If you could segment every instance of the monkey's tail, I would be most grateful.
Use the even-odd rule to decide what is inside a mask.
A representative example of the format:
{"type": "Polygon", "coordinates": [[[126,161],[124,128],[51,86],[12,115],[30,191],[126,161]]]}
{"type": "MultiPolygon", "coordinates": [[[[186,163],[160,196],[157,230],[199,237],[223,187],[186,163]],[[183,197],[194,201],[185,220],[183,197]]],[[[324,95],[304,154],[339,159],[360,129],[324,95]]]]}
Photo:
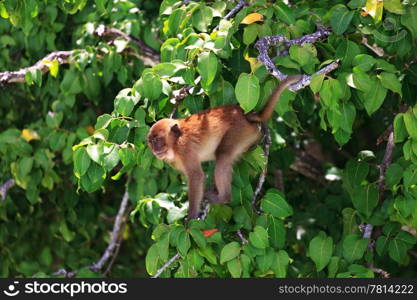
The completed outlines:
{"type": "Polygon", "coordinates": [[[280,83],[273,91],[269,97],[268,101],[264,108],[263,108],[261,112],[257,113],[258,112],[252,112],[246,115],[247,120],[251,122],[265,122],[271,118],[276,104],[280,98],[283,91],[291,85],[297,82],[302,79],[303,75],[300,74],[288,76],[282,81],[280,83]]]}

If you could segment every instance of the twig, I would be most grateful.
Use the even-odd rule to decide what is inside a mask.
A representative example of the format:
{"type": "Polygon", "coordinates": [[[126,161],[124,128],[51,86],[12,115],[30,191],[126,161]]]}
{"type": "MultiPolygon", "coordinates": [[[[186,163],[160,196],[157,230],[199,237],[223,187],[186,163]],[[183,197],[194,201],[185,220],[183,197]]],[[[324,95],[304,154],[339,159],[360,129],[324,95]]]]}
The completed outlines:
{"type": "Polygon", "coordinates": [[[151,277],[153,278],[158,278],[173,262],[180,258],[180,254],[178,253],[172,257],[159,269],[157,271],[154,276],[151,277]]]}
{"type": "Polygon", "coordinates": [[[149,58],[153,61],[153,65],[158,64],[160,61],[160,56],[158,52],[145,44],[145,43],[138,39],[121,31],[121,30],[103,25],[99,25],[95,31],[94,33],[99,37],[108,36],[114,37],[114,36],[123,38],[124,39],[137,45],[139,49],[142,53],[145,56],[149,58]]]}
{"type": "Polygon", "coordinates": [[[180,101],[190,94],[190,90],[194,87],[190,85],[187,85],[178,90],[172,92],[173,96],[173,98],[169,101],[174,104],[174,107],[169,117],[169,118],[173,118],[176,112],[179,105],[180,101]]]}
{"type": "Polygon", "coordinates": [[[384,49],[380,47],[379,48],[376,44],[370,45],[368,42],[368,40],[366,36],[363,36],[361,41],[363,45],[364,45],[371,50],[380,57],[384,56],[384,49]]]}
{"type": "Polygon", "coordinates": [[[240,229],[237,231],[238,238],[239,236],[240,240],[241,238],[242,244],[247,244],[248,242],[248,241],[243,235],[240,229]]]}
{"type": "Polygon", "coordinates": [[[60,269],[52,274],[54,276],[63,276],[67,278],[72,278],[76,276],[78,272],[79,271],[73,271],[69,272],[67,271],[63,268],[61,269],[60,269]]]}
{"type": "Polygon", "coordinates": [[[49,54],[37,62],[32,66],[21,69],[17,71],[8,71],[0,73],[0,83],[5,84],[9,83],[13,83],[24,82],[26,73],[35,70],[39,70],[43,73],[47,72],[49,68],[45,61],[51,62],[52,61],[58,61],[59,64],[64,64],[68,63],[69,58],[75,50],[69,51],[56,51],[49,54]]]}
{"type": "Polygon", "coordinates": [[[116,260],[117,257],[121,246],[123,235],[124,234],[120,234],[120,235],[116,244],[116,248],[113,255],[111,260],[107,267],[106,272],[105,270],[104,274],[106,277],[110,272],[115,260],[116,260]]]}
{"type": "Polygon", "coordinates": [[[378,185],[380,198],[380,201],[383,201],[384,197],[385,185],[385,174],[387,169],[390,165],[392,160],[392,156],[394,145],[395,147],[394,140],[394,134],[392,129],[390,133],[389,133],[386,147],[384,156],[381,164],[378,166],[379,170],[379,181],[378,185]]]}
{"type": "Polygon", "coordinates": [[[382,269],[374,267],[371,265],[369,265],[368,268],[375,273],[379,274],[384,278],[390,278],[390,274],[386,271],[382,269]]]}
{"type": "Polygon", "coordinates": [[[239,0],[238,4],[232,9],[229,12],[224,18],[226,20],[227,20],[233,17],[244,7],[249,5],[246,1],[242,0],[239,0]]]}
{"type": "Polygon", "coordinates": [[[264,123],[262,123],[262,130],[264,133],[264,145],[263,147],[265,160],[264,162],[264,166],[260,176],[259,177],[257,186],[253,194],[252,205],[254,210],[257,214],[261,214],[257,207],[258,197],[265,181],[266,173],[267,175],[267,170],[269,154],[270,147],[272,143],[271,137],[268,126],[264,123]]]}
{"type": "Polygon", "coordinates": [[[122,227],[124,217],[126,213],[129,198],[128,187],[130,178],[129,176],[126,186],[125,192],[122,199],[114,224],[109,244],[104,253],[98,262],[94,264],[89,267],[92,271],[100,272],[103,267],[110,258],[116,253],[115,249],[117,246],[122,227]]]}
{"type": "Polygon", "coordinates": [[[8,190],[13,187],[16,183],[14,179],[8,179],[4,184],[0,186],[0,195],[1,199],[0,200],[5,200],[7,196],[8,190]]]}
{"type": "Polygon", "coordinates": [[[360,224],[359,227],[360,231],[363,232],[363,238],[369,238],[370,240],[373,230],[373,225],[371,224],[367,224],[363,223],[365,224],[360,224]]]}

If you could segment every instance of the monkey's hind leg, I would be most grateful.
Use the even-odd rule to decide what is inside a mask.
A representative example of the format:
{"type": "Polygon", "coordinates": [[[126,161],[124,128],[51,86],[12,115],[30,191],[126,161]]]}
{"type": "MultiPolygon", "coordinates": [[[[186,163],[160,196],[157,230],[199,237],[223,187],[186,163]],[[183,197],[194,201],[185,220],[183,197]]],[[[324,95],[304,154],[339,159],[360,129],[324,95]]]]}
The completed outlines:
{"type": "Polygon", "coordinates": [[[242,153],[246,152],[250,146],[254,144],[259,138],[260,134],[256,125],[245,121],[235,125],[225,134],[216,152],[215,183],[218,192],[217,197],[218,198],[212,197],[212,202],[217,203],[221,203],[223,204],[229,202],[231,198],[232,167],[234,162],[240,157],[242,153]]]}

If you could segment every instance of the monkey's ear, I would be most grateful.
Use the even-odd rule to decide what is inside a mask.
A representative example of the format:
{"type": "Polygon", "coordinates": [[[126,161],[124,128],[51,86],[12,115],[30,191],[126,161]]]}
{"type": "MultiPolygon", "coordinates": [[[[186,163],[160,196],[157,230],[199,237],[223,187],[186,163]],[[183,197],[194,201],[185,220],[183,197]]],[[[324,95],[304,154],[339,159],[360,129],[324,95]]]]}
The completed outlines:
{"type": "Polygon", "coordinates": [[[179,138],[182,134],[182,132],[179,127],[178,124],[176,124],[172,126],[171,129],[171,133],[177,138],[179,138]]]}

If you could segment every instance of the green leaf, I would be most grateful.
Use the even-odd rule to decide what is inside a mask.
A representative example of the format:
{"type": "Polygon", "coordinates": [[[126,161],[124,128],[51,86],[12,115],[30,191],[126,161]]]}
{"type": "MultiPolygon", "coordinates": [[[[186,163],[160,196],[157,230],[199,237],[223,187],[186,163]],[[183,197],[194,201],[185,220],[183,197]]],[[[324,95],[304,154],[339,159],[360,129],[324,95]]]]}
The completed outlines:
{"type": "Polygon", "coordinates": [[[332,256],[328,265],[328,278],[334,278],[336,275],[339,268],[339,264],[341,259],[340,257],[332,256]]]}
{"type": "Polygon", "coordinates": [[[313,92],[314,93],[318,93],[320,90],[322,86],[325,75],[323,74],[314,74],[311,79],[310,86],[310,87],[313,92]]]}
{"type": "Polygon", "coordinates": [[[386,251],[387,247],[389,241],[387,237],[383,236],[379,236],[376,242],[376,251],[379,256],[384,256],[386,251]]]}
{"type": "Polygon", "coordinates": [[[119,162],[120,158],[118,152],[118,148],[116,145],[112,145],[109,147],[104,147],[103,167],[108,171],[112,170],[119,162]]]}
{"type": "Polygon", "coordinates": [[[186,256],[188,251],[191,246],[191,243],[189,233],[184,230],[181,230],[178,234],[177,239],[176,246],[178,250],[182,257],[184,257],[186,256]]]}
{"type": "Polygon", "coordinates": [[[333,239],[327,236],[324,232],[320,232],[319,234],[310,241],[309,248],[309,254],[311,258],[314,262],[316,266],[317,272],[318,272],[325,268],[329,262],[333,252],[333,239]]]}
{"type": "Polygon", "coordinates": [[[265,273],[269,270],[275,257],[274,257],[276,253],[274,252],[272,248],[267,248],[265,254],[266,255],[261,255],[256,257],[256,263],[260,272],[265,273]]]}
{"type": "Polygon", "coordinates": [[[156,244],[158,248],[158,255],[162,261],[167,261],[169,257],[169,240],[170,234],[169,232],[165,232],[158,240],[158,241],[156,244]]]}
{"type": "Polygon", "coordinates": [[[210,51],[211,52],[204,52],[199,55],[198,58],[197,70],[201,76],[201,85],[204,89],[208,89],[211,85],[213,82],[217,72],[218,64],[217,58],[215,54],[214,53],[210,51]]]}
{"type": "Polygon", "coordinates": [[[73,155],[74,165],[74,173],[77,178],[79,178],[84,175],[85,175],[91,163],[90,157],[89,156],[85,148],[86,147],[80,147],[75,150],[73,155]]]}
{"type": "Polygon", "coordinates": [[[399,80],[398,77],[391,73],[385,72],[383,72],[377,76],[380,80],[382,84],[385,88],[389,89],[394,92],[400,94],[402,97],[402,85],[399,80]]]}
{"type": "Polygon", "coordinates": [[[349,160],[345,167],[344,173],[346,180],[346,182],[349,186],[352,189],[357,186],[361,185],[361,184],[366,178],[369,172],[369,167],[368,163],[355,161],[356,160],[349,160]]]}
{"type": "Polygon", "coordinates": [[[223,264],[233,259],[238,256],[241,250],[241,247],[239,243],[235,242],[231,242],[227,244],[226,244],[221,251],[220,256],[220,263],[223,264]]]}
{"type": "Polygon", "coordinates": [[[356,221],[357,212],[354,209],[350,208],[346,208],[342,210],[343,222],[343,235],[346,236],[355,233],[358,229],[358,225],[356,221]]]}
{"type": "Polygon", "coordinates": [[[351,196],[353,205],[360,213],[364,214],[367,219],[371,216],[372,212],[378,203],[379,195],[378,188],[376,184],[369,184],[364,187],[359,187],[355,188],[351,196]]]}
{"type": "Polygon", "coordinates": [[[239,258],[237,257],[227,262],[227,267],[229,271],[232,276],[232,278],[240,278],[242,273],[242,266],[239,258]]]}
{"type": "Polygon", "coordinates": [[[404,123],[408,133],[412,138],[413,140],[417,140],[417,119],[413,112],[411,108],[407,111],[407,112],[403,114],[404,123]]]}
{"type": "Polygon", "coordinates": [[[254,231],[250,233],[249,234],[249,242],[255,247],[260,249],[264,249],[269,245],[268,238],[268,234],[266,230],[263,227],[259,226],[255,226],[254,231]]]}
{"type": "Polygon", "coordinates": [[[351,235],[346,236],[344,240],[343,241],[343,256],[350,262],[361,259],[363,256],[366,250],[368,245],[369,239],[364,239],[355,234],[351,234],[351,235]]]}
{"type": "Polygon", "coordinates": [[[289,257],[286,251],[282,250],[281,250],[277,252],[272,263],[271,268],[273,271],[276,277],[281,278],[285,278],[286,276],[288,266],[290,258],[289,257]]]}
{"type": "Polygon", "coordinates": [[[211,8],[205,5],[201,5],[198,9],[194,11],[192,18],[192,22],[194,27],[198,30],[202,32],[207,32],[213,18],[213,13],[211,8]]]}
{"type": "Polygon", "coordinates": [[[137,87],[140,94],[144,96],[144,97],[152,100],[157,99],[158,99],[162,91],[162,84],[161,80],[158,75],[152,72],[145,70],[142,74],[141,78],[135,86],[136,87],[137,87]]]}
{"type": "Polygon", "coordinates": [[[268,230],[269,241],[272,247],[279,249],[283,248],[285,243],[286,237],[286,230],[283,222],[280,220],[272,216],[268,216],[268,226],[267,230],[268,230]]]}
{"type": "Polygon", "coordinates": [[[295,17],[294,12],[285,4],[286,3],[280,2],[275,5],[274,6],[275,12],[278,18],[282,21],[289,25],[291,25],[295,24],[295,17]]]}
{"type": "Polygon", "coordinates": [[[396,239],[392,239],[394,240],[389,241],[388,248],[388,253],[389,255],[392,259],[400,264],[405,264],[407,256],[407,248],[404,242],[400,240],[396,239]]]}
{"type": "Polygon", "coordinates": [[[405,14],[401,16],[401,22],[411,33],[413,37],[413,39],[416,39],[417,37],[417,6],[409,6],[405,14]]]}
{"type": "Polygon", "coordinates": [[[241,106],[245,112],[249,112],[255,108],[259,99],[260,91],[260,87],[258,78],[254,75],[245,73],[241,73],[238,79],[235,89],[235,94],[238,101],[241,106]]]}
{"type": "Polygon", "coordinates": [[[89,144],[86,149],[88,154],[92,160],[99,164],[103,163],[102,162],[103,154],[103,149],[102,145],[94,144],[89,144]]]}
{"type": "Polygon", "coordinates": [[[153,244],[148,250],[145,260],[146,269],[149,275],[154,275],[158,269],[159,255],[159,247],[157,244],[153,244]]]}
{"type": "Polygon", "coordinates": [[[346,31],[350,24],[354,15],[354,11],[352,11],[348,10],[345,6],[341,5],[333,9],[332,12],[330,19],[330,23],[332,26],[334,32],[339,35],[343,34],[346,31]]]}
{"type": "Polygon", "coordinates": [[[256,39],[258,35],[258,24],[250,24],[244,28],[243,37],[243,41],[245,45],[249,45],[253,43],[256,39]]]}
{"type": "Polygon", "coordinates": [[[413,247],[416,243],[416,238],[410,233],[406,231],[401,230],[397,235],[395,238],[397,240],[402,241],[405,245],[407,249],[409,249],[413,247]]]}
{"type": "Polygon", "coordinates": [[[293,210],[291,206],[287,203],[281,194],[271,189],[272,190],[269,190],[261,201],[261,205],[260,206],[262,210],[266,212],[271,214],[273,216],[279,218],[291,216],[293,214],[293,210]]]}
{"type": "Polygon", "coordinates": [[[401,0],[384,0],[384,8],[390,12],[392,13],[399,14],[404,14],[405,10],[401,3],[401,0]]]}
{"type": "Polygon", "coordinates": [[[376,59],[369,55],[365,54],[360,54],[355,56],[352,63],[354,67],[355,68],[356,68],[363,72],[367,72],[370,71],[375,64],[376,63],[376,59]]]}
{"type": "Polygon", "coordinates": [[[404,114],[403,113],[399,113],[395,116],[394,123],[394,139],[395,143],[399,143],[404,141],[408,136],[407,130],[405,124],[404,118],[404,114]]]}
{"type": "Polygon", "coordinates": [[[407,188],[411,187],[413,185],[417,184],[417,165],[413,165],[415,164],[411,165],[404,171],[403,175],[404,179],[403,178],[404,184],[404,186],[407,188]]]}
{"type": "Polygon", "coordinates": [[[380,81],[376,81],[376,83],[369,91],[362,94],[363,93],[361,93],[365,108],[368,114],[368,115],[372,115],[376,110],[378,110],[384,101],[387,93],[387,88],[383,87],[380,81]]]}
{"type": "Polygon", "coordinates": [[[195,228],[191,228],[193,229],[190,229],[190,233],[193,239],[197,244],[200,248],[205,248],[207,244],[204,236],[201,231],[195,228]]]}
{"type": "Polygon", "coordinates": [[[401,165],[394,163],[390,165],[386,171],[385,176],[385,183],[389,188],[393,188],[393,186],[398,184],[402,178],[404,170],[401,165]]]}

